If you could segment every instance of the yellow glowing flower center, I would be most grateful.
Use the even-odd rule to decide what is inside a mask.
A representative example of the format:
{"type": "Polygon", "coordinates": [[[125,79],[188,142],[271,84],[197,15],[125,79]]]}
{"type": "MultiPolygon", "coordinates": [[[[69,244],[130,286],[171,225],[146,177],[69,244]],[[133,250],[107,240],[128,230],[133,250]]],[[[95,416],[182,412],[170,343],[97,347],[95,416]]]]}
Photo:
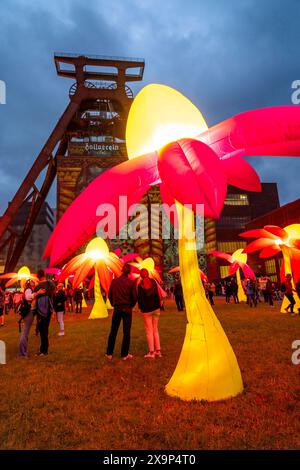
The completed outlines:
{"type": "Polygon", "coordinates": [[[194,104],[178,91],[165,85],[151,84],[146,86],[138,93],[131,106],[126,127],[126,142],[128,157],[130,159],[158,150],[167,144],[182,138],[191,138],[195,137],[207,129],[206,123],[200,111],[194,104]]]}
{"type": "Polygon", "coordinates": [[[102,259],[104,259],[109,255],[109,251],[108,247],[106,243],[103,239],[99,237],[94,239],[90,241],[86,248],[85,252],[88,257],[89,258],[95,261],[102,259]]]}

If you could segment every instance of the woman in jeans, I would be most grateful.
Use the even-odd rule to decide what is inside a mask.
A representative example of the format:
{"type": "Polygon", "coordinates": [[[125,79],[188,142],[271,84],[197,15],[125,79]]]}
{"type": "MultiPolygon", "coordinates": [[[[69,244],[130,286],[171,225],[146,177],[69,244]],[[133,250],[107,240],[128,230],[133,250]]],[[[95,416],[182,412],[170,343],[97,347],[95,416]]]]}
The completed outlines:
{"type": "Polygon", "coordinates": [[[161,300],[157,283],[154,279],[150,278],[147,269],[142,269],[140,273],[140,278],[137,289],[137,298],[139,307],[143,315],[149,351],[144,357],[149,358],[161,357],[160,340],[158,329],[158,323],[160,314],[161,300]]]}

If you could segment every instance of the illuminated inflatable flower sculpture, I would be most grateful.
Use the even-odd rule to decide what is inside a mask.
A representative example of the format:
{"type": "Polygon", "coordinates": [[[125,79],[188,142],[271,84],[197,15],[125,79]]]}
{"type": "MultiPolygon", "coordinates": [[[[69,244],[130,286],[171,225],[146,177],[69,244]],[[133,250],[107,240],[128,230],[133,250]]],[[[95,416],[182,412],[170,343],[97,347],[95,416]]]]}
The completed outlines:
{"type": "Polygon", "coordinates": [[[108,170],[95,179],[76,199],[61,218],[46,247],[45,256],[51,256],[51,263],[60,262],[71,254],[95,233],[96,227],[107,224],[107,217],[97,215],[99,205],[109,203],[115,207],[117,218],[116,230],[120,230],[127,222],[130,213],[123,210],[119,197],[126,196],[128,206],[138,203],[149,188],[159,183],[163,201],[168,204],[175,203],[179,229],[183,235],[179,239],[179,256],[181,277],[188,321],[184,343],[176,369],[166,388],[168,394],[186,400],[219,400],[235,396],[244,389],[237,360],[229,342],[207,299],[199,274],[195,239],[187,228],[193,227],[195,211],[200,212],[204,204],[204,215],[217,219],[222,209],[228,184],[252,191],[261,191],[260,182],[255,170],[241,157],[255,155],[299,156],[300,152],[300,108],[296,106],[275,107],[251,111],[233,117],[209,129],[201,113],[190,101],[177,91],[166,86],[151,84],[141,90],[131,105],[126,130],[126,143],[129,160],[108,170]]]}
{"type": "MultiPolygon", "coordinates": [[[[281,252],[283,257],[282,282],[286,274],[292,274],[292,284],[295,289],[295,281],[297,282],[300,278],[300,224],[293,224],[283,228],[273,225],[269,225],[265,226],[261,229],[256,229],[244,232],[239,235],[245,238],[256,238],[258,239],[248,244],[244,251],[246,253],[252,253],[260,250],[259,258],[269,258],[274,256],[281,252]]],[[[289,300],[284,296],[281,308],[282,313],[286,312],[285,308],[290,304],[289,300]]],[[[296,292],[294,295],[296,302],[295,308],[297,313],[300,306],[300,300],[296,292]]]]}
{"type": "Polygon", "coordinates": [[[240,268],[246,278],[255,279],[255,275],[253,271],[247,263],[247,254],[243,252],[243,249],[238,249],[231,255],[225,252],[219,251],[214,251],[210,252],[210,255],[223,259],[230,263],[229,270],[229,275],[232,276],[236,274],[237,283],[238,287],[238,299],[241,303],[242,301],[246,302],[247,298],[241,283],[240,268]]]}
{"type": "Polygon", "coordinates": [[[36,282],[38,282],[38,280],[35,274],[32,274],[27,266],[23,266],[17,271],[19,272],[13,272],[4,274],[0,276],[0,279],[9,279],[5,286],[7,288],[19,282],[20,282],[21,287],[22,291],[27,280],[31,279],[36,282]]]}
{"type": "MultiPolygon", "coordinates": [[[[208,283],[208,279],[205,273],[199,268],[199,271],[200,277],[203,282],[208,283]]],[[[171,274],[174,274],[180,272],[180,267],[178,266],[175,267],[169,270],[170,275],[171,274]]]]}
{"type": "Polygon", "coordinates": [[[106,318],[108,315],[107,308],[101,293],[101,285],[107,296],[109,288],[113,275],[120,275],[121,273],[122,264],[117,255],[110,252],[106,243],[102,238],[98,237],[91,240],[88,244],[84,253],[76,256],[64,266],[60,275],[60,280],[63,280],[74,274],[72,285],[75,288],[81,285],[85,278],[94,271],[94,292],[95,300],[93,308],[88,319],[106,318]]]}
{"type": "Polygon", "coordinates": [[[137,256],[136,258],[135,256],[135,261],[130,263],[134,269],[132,270],[133,274],[141,273],[139,272],[143,269],[146,269],[148,272],[150,277],[154,279],[161,285],[162,281],[159,271],[155,265],[153,258],[149,257],[142,259],[141,257],[137,256]]]}

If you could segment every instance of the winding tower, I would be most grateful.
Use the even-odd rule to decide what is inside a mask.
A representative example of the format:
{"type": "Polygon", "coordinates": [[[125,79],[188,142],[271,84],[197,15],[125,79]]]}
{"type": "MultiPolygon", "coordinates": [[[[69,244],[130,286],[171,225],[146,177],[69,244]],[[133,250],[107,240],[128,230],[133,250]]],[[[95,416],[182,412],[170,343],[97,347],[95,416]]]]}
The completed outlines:
{"type": "Polygon", "coordinates": [[[133,93],[127,82],[142,81],[145,63],[143,59],[55,53],[54,60],[58,76],[74,80],[69,91],[69,102],[17,192],[0,220],[0,252],[5,254],[5,272],[14,271],[31,232],[36,219],[54,181],[57,176],[57,219],[59,219],[70,204],[76,197],[94,178],[107,169],[126,160],[125,131],[127,117],[133,98],[133,93]],[[19,231],[14,230],[14,222],[20,212],[24,212],[26,207],[26,221],[19,231]]]}

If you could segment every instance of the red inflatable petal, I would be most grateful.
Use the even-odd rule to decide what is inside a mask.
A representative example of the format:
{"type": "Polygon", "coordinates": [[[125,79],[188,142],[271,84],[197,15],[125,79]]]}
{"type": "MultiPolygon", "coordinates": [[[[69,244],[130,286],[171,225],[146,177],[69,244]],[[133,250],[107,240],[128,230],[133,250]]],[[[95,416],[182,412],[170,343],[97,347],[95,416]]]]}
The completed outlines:
{"type": "Polygon", "coordinates": [[[266,247],[262,249],[259,255],[260,258],[268,258],[274,256],[280,252],[281,251],[279,247],[278,248],[275,244],[269,247],[266,247]]]}
{"type": "Polygon", "coordinates": [[[245,190],[250,191],[261,192],[261,187],[260,178],[252,166],[245,160],[239,157],[233,157],[220,160],[224,172],[227,180],[227,183],[231,185],[245,190]]]}
{"type": "Polygon", "coordinates": [[[271,239],[261,238],[259,239],[254,241],[249,244],[243,251],[245,253],[250,253],[261,250],[262,249],[266,247],[269,247],[274,245],[274,241],[271,239]]]}
{"type": "Polygon", "coordinates": [[[197,204],[204,204],[204,211],[205,215],[217,218],[221,212],[226,194],[226,180],[219,160],[217,156],[210,148],[199,141],[191,139],[183,139],[165,146],[159,153],[159,157],[158,166],[162,181],[166,184],[168,191],[174,199],[178,200],[182,205],[191,205],[195,212],[197,204]]]}
{"type": "Polygon", "coordinates": [[[220,123],[198,136],[199,139],[209,145],[217,154],[221,158],[233,156],[300,156],[300,108],[297,106],[279,106],[248,111],[235,116],[220,123]]]}
{"type": "Polygon", "coordinates": [[[112,277],[112,276],[107,268],[105,264],[101,259],[100,261],[98,261],[95,267],[95,268],[97,271],[99,277],[100,283],[103,289],[105,290],[107,296],[112,277]]]}
{"type": "Polygon", "coordinates": [[[241,263],[241,268],[243,272],[245,277],[248,278],[255,279],[255,275],[253,271],[248,264],[244,263],[241,263]]]}
{"type": "Polygon", "coordinates": [[[239,268],[240,267],[238,263],[236,262],[234,262],[230,265],[229,270],[229,275],[234,275],[239,268]]]}
{"type": "Polygon", "coordinates": [[[288,235],[286,231],[280,227],[279,226],[271,225],[267,225],[263,227],[265,230],[274,235],[278,238],[284,240],[288,238],[288,235]]]}
{"type": "Polygon", "coordinates": [[[78,287],[85,279],[89,274],[92,269],[94,264],[93,260],[89,259],[87,259],[84,263],[76,272],[72,283],[74,288],[78,287]]]}
{"type": "Polygon", "coordinates": [[[5,273],[1,275],[0,274],[0,279],[9,279],[13,277],[17,277],[17,273],[13,272],[9,272],[11,273],[5,273]]]}
{"type": "MultiPolygon", "coordinates": [[[[134,203],[138,203],[143,195],[151,186],[160,182],[157,166],[157,154],[153,153],[127,161],[108,170],[97,177],[73,202],[69,207],[58,223],[52,234],[45,250],[44,257],[51,255],[51,264],[56,264],[71,255],[85,242],[95,234],[97,226],[101,221],[101,217],[96,215],[98,206],[102,204],[111,204],[116,210],[117,218],[117,232],[120,228],[119,223],[119,196],[126,196],[128,207],[134,203]]],[[[121,227],[127,220],[127,213],[122,214],[121,227]]]]}
{"type": "Polygon", "coordinates": [[[261,238],[274,239],[272,240],[278,239],[278,237],[271,233],[263,229],[253,229],[255,230],[251,230],[244,232],[240,233],[239,236],[246,238],[261,238]]]}
{"type": "Polygon", "coordinates": [[[230,263],[234,263],[234,260],[232,256],[224,252],[220,251],[213,251],[209,253],[211,255],[225,260],[229,262],[230,263]]]}

